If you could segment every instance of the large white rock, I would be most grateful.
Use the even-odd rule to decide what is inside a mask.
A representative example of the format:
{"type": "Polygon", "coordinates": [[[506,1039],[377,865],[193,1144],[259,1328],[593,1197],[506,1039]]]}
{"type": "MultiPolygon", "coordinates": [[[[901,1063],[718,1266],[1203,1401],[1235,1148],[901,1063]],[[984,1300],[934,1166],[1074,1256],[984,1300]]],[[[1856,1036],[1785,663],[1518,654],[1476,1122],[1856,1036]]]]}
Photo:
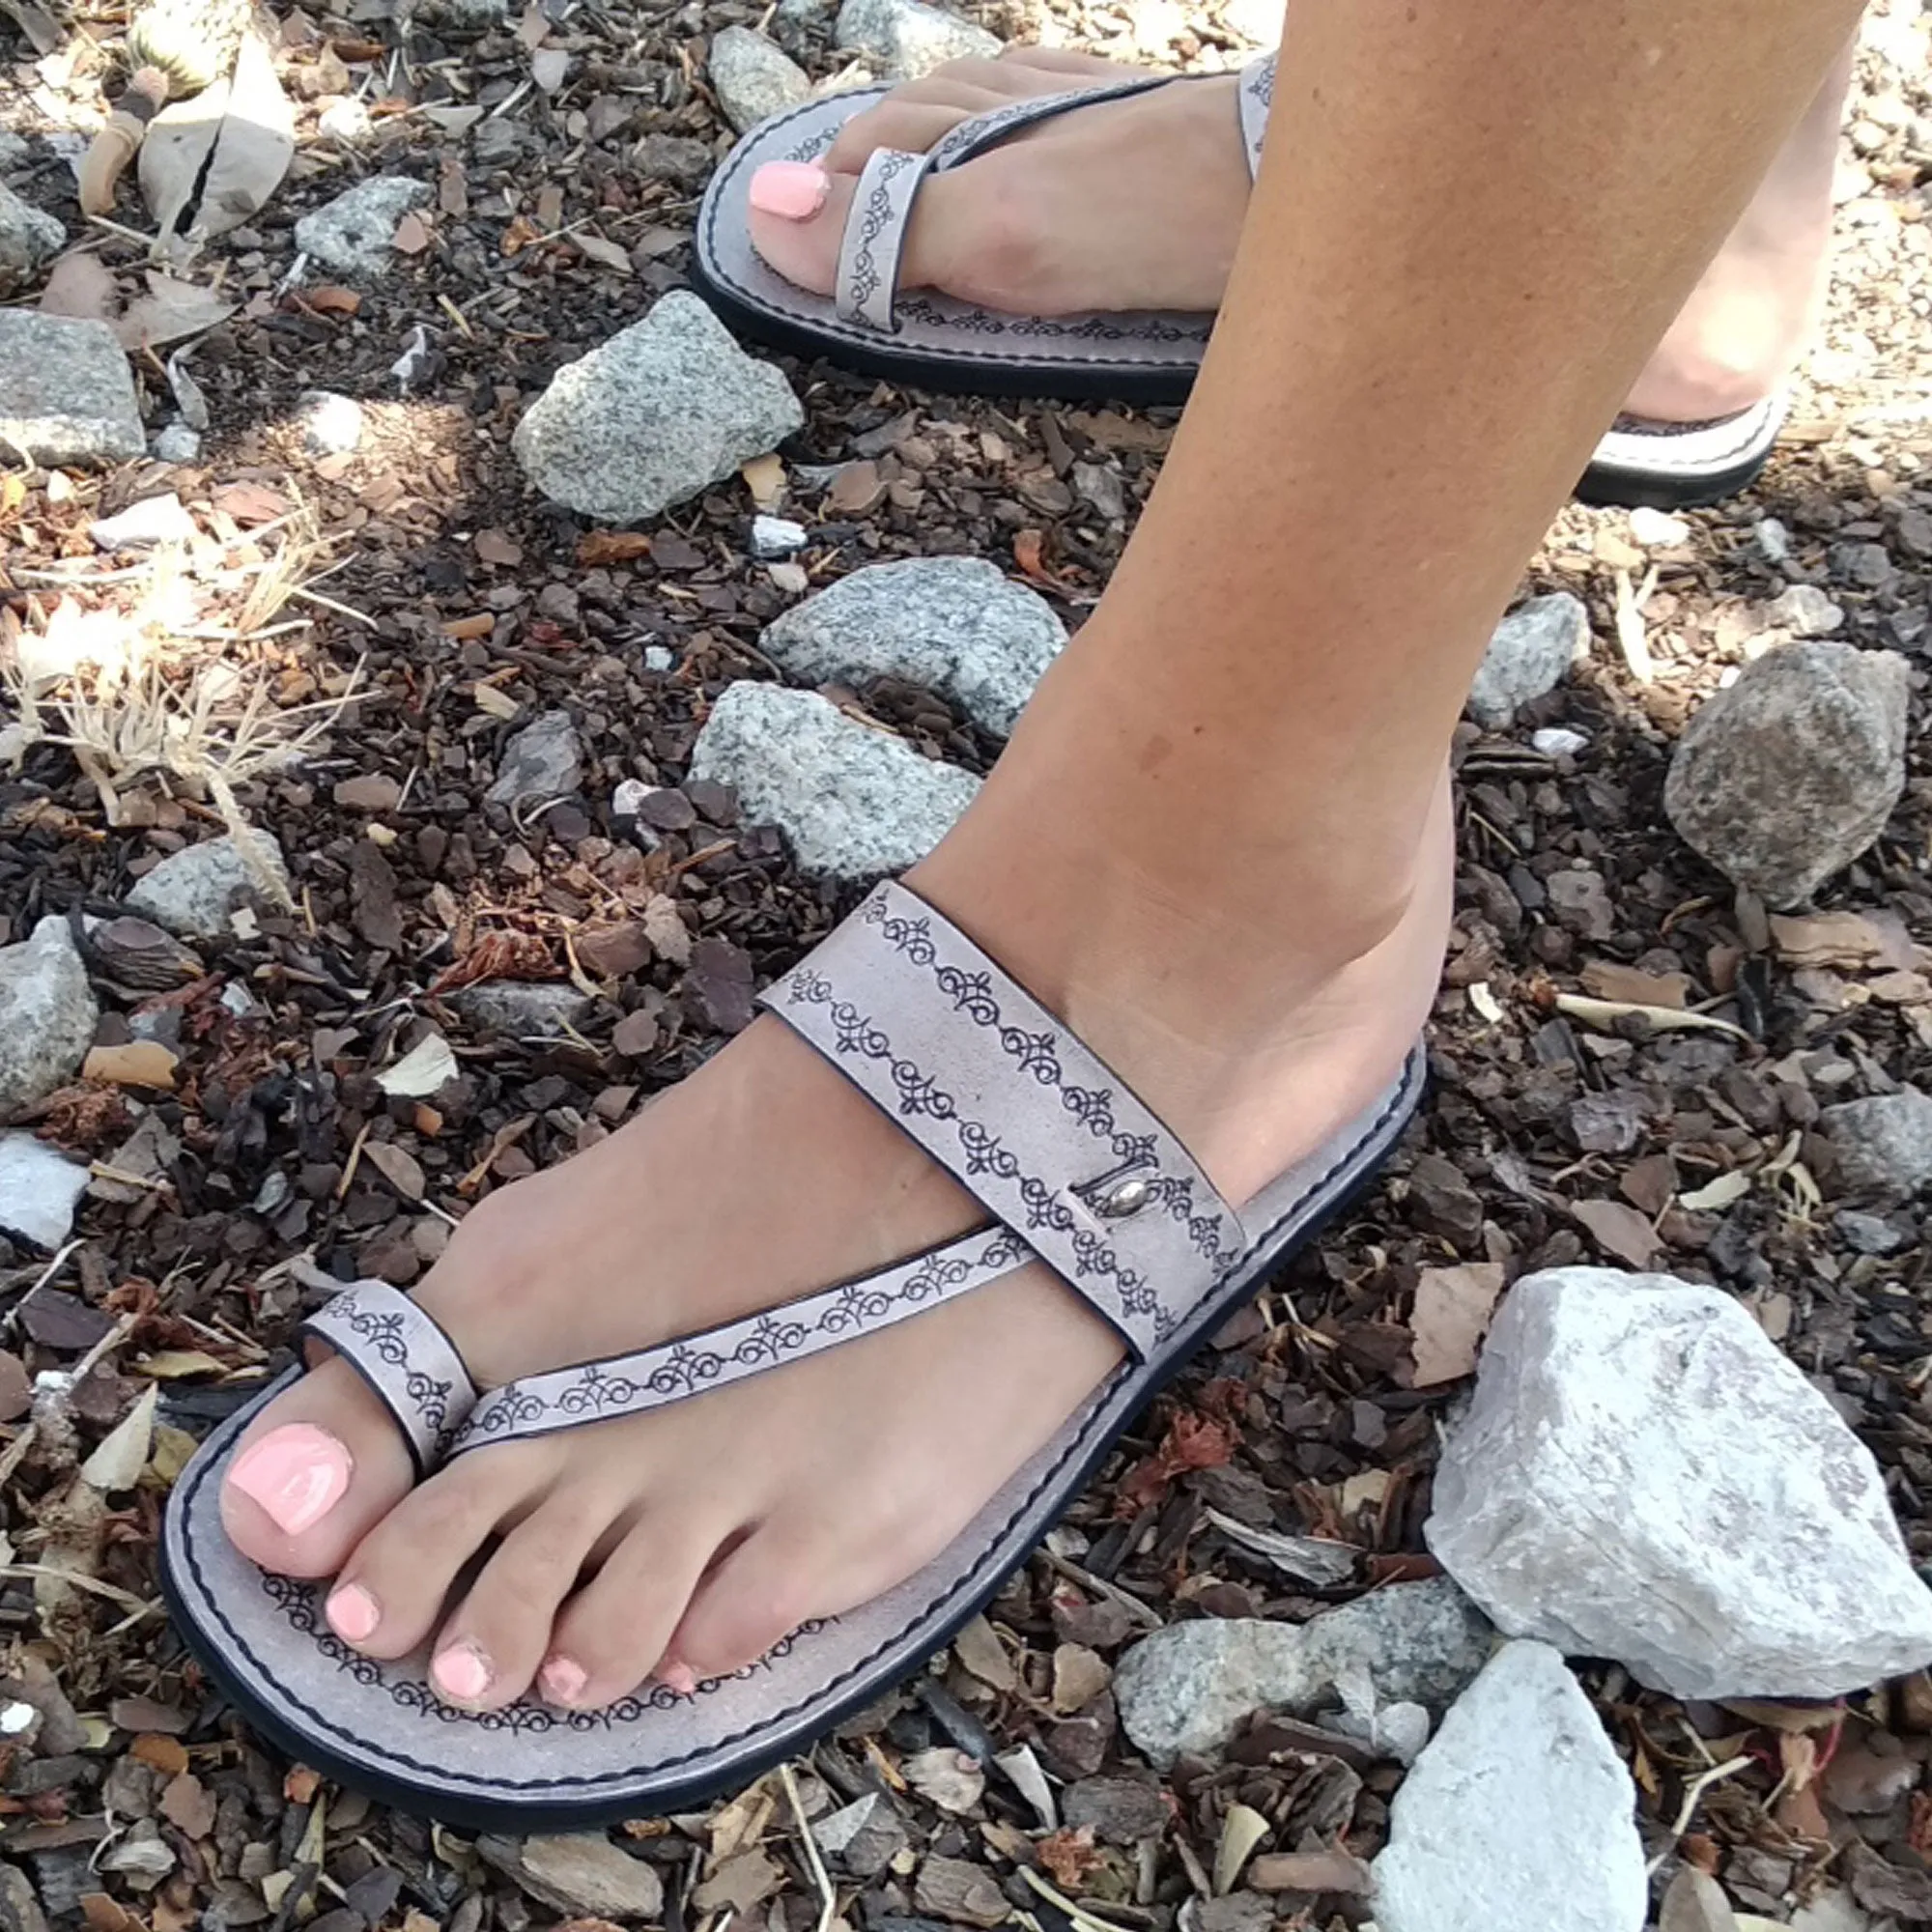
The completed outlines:
{"type": "Polygon", "coordinates": [[[1903,656],[1828,641],[1782,644],[1746,666],[1734,685],[1710,698],[1685,727],[1673,753],[1662,796],[1666,812],[1681,837],[1711,863],[1774,907],[1793,906],[1873,844],[1903,792],[1911,675],[1903,656]]]}
{"type": "Polygon", "coordinates": [[[767,627],[760,639],[763,651],[799,677],[815,682],[896,676],[949,698],[994,735],[1009,736],[1035,686],[1066,639],[1065,628],[1045,601],[982,558],[949,556],[906,559],[861,568],[784,612],[767,627]]]}
{"type": "Polygon", "coordinates": [[[1640,1932],[1648,1907],[1644,1855],[1634,1818],[1635,1791],[1595,1711],[1556,1651],[1538,1642],[1508,1644],[1454,1704],[1391,1802],[1389,1842],[1373,1865],[1376,1918],[1382,1932],[1496,1932],[1499,1927],[1539,1928],[1539,1932],[1640,1932]]]}
{"type": "Polygon", "coordinates": [[[128,909],[184,937],[214,939],[234,937],[233,910],[241,900],[268,906],[289,895],[288,875],[279,846],[270,835],[256,828],[247,834],[255,863],[251,865],[231,835],[202,841],[165,858],[140,879],[126,898],[128,909]]]}
{"type": "Polygon", "coordinates": [[[769,116],[803,101],[810,92],[810,78],[775,43],[762,34],[738,24],[723,28],[712,41],[708,63],[709,78],[727,120],[740,134],[769,116]]]}
{"type": "Polygon", "coordinates": [[[1467,702],[1468,713],[1487,728],[1503,729],[1513,721],[1517,707],[1551,691],[1567,677],[1573,664],[1587,655],[1591,635],[1585,606],[1572,593],[1559,591],[1532,598],[1506,614],[1496,626],[1472,683],[1467,702]]]}
{"type": "Polygon", "coordinates": [[[1912,1568],[1874,1460],[1828,1402],[1730,1295],[1667,1276],[1572,1266],[1527,1276],[1510,1293],[1491,1327],[1467,1416],[1443,1449],[1424,1538],[1442,1565],[1508,1635],[1542,1638],[1572,1655],[1615,1658],[1645,1682],[1684,1697],[1835,1696],[1932,1662],[1932,1596],[1912,1568]]]}
{"type": "Polygon", "coordinates": [[[900,739],[848,718],[824,697],[773,684],[743,681],[729,685],[713,707],[694,749],[690,775],[735,786],[745,821],[776,824],[786,834],[801,867],[838,878],[864,879],[903,870],[926,855],[977,795],[980,781],[958,768],[923,757],[900,739]]]}
{"type": "Polygon", "coordinates": [[[835,44],[841,50],[866,54],[883,77],[894,80],[917,79],[947,61],[969,57],[993,58],[1001,52],[1001,41],[985,29],[922,0],[843,0],[835,26],[835,44]]]}
{"type": "Polygon", "coordinates": [[[1140,1641],[1120,1662],[1113,1687],[1122,1726],[1142,1754],[1163,1768],[1180,1754],[1216,1752],[1232,1739],[1247,1713],[1264,1708],[1303,1717],[1364,1678],[1382,1704],[1413,1703],[1437,1712],[1471,1681],[1491,1654],[1495,1634],[1486,1617],[1445,1578],[1388,1587],[1298,1625],[1259,1619],[1208,1618],[1169,1626],[1140,1641]]]}
{"type": "Polygon", "coordinates": [[[99,1011],[66,919],[50,915],[40,920],[27,941],[0,950],[0,1119],[26,1109],[75,1076],[92,1041],[99,1011]]]}
{"type": "Polygon", "coordinates": [[[517,425],[512,447],[533,485],[549,499],[601,521],[622,524],[652,518],[731,475],[803,426],[805,412],[779,369],[745,354],[706,304],[687,291],[663,296],[647,316],[560,370],[517,425]]]}
{"type": "Polygon", "coordinates": [[[146,440],[127,357],[112,330],[101,321],[48,315],[26,309],[0,310],[0,442],[33,462],[53,465],[128,460],[146,454],[146,440]]]}

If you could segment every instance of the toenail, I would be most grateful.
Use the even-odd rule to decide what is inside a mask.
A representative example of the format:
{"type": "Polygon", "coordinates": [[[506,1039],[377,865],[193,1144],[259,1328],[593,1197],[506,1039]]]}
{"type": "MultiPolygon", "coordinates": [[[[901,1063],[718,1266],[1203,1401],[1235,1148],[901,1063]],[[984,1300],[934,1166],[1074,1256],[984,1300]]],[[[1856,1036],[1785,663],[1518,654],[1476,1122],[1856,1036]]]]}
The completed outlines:
{"type": "Polygon", "coordinates": [[[588,1682],[587,1674],[582,1666],[570,1658],[558,1655],[547,1659],[539,1673],[539,1685],[547,1701],[563,1706],[573,1706],[581,1699],[588,1682]]]}
{"type": "Polygon", "coordinates": [[[791,221],[806,221],[818,213],[827,200],[832,180],[825,169],[810,162],[774,161],[759,167],[751,178],[748,193],[751,207],[760,213],[791,221]]]}
{"type": "Polygon", "coordinates": [[[305,1422],[280,1427],[264,1435],[239,1458],[230,1471],[229,1483],[260,1506],[285,1535],[297,1536],[317,1524],[347,1492],[355,1464],[348,1448],[330,1434],[305,1422]]]}
{"type": "Polygon", "coordinates": [[[667,1661],[660,1663],[655,1673],[660,1682],[679,1695],[691,1696],[696,1693],[698,1681],[692,1667],[682,1662],[667,1661]]]}
{"type": "Polygon", "coordinates": [[[431,1674],[440,1691],[458,1703],[474,1703],[488,1691],[493,1680],[492,1670],[485,1655],[473,1641],[465,1640],[439,1653],[431,1664],[431,1674]]]}
{"type": "Polygon", "coordinates": [[[338,1587],[328,1598],[326,1605],[326,1616],[332,1629],[345,1639],[355,1644],[364,1641],[373,1634],[380,1621],[380,1608],[372,1594],[358,1583],[338,1587]]]}

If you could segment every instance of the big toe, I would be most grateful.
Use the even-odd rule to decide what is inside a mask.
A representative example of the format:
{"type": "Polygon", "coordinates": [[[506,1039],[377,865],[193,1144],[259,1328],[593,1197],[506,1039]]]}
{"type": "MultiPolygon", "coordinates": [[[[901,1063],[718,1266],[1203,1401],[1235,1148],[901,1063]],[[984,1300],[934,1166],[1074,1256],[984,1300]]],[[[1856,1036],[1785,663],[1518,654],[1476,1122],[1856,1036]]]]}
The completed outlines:
{"type": "Polygon", "coordinates": [[[829,296],[835,288],[840,242],[857,183],[856,175],[833,172],[810,162],[775,161],[759,167],[750,182],[748,217],[753,248],[769,267],[792,284],[820,296],[829,296]]]}
{"type": "Polygon", "coordinates": [[[266,1570],[304,1578],[333,1575],[371,1527],[409,1491],[414,1478],[410,1457],[394,1423],[361,1379],[342,1361],[324,1362],[272,1404],[244,1435],[222,1483],[220,1504],[224,1528],[237,1548],[266,1570]]]}

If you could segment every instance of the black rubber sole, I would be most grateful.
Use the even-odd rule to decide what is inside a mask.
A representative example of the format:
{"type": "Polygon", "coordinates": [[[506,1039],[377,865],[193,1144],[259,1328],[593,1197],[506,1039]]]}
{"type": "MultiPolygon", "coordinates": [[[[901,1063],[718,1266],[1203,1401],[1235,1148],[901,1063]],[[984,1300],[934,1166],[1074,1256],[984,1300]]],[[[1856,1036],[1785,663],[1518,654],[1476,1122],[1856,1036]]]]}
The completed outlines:
{"type": "Polygon", "coordinates": [[[1755,481],[1769,462],[1772,451],[1769,447],[1727,469],[1691,476],[1675,473],[1632,471],[1622,467],[1589,466],[1573,494],[1578,501],[1592,506],[1632,508],[1645,507],[1666,512],[1711,506],[1742,493],[1755,481]]]}

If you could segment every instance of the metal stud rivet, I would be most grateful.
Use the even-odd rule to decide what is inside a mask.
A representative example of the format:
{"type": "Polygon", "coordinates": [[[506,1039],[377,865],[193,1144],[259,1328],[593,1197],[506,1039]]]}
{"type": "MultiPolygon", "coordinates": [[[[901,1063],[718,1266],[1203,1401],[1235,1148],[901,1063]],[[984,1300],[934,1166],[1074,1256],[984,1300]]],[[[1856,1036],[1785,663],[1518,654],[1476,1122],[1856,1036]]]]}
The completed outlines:
{"type": "Polygon", "coordinates": [[[1106,1218],[1121,1218],[1136,1213],[1147,1205],[1151,1193],[1149,1182],[1143,1179],[1133,1179],[1123,1182],[1109,1193],[1096,1204],[1098,1212],[1106,1218]]]}

